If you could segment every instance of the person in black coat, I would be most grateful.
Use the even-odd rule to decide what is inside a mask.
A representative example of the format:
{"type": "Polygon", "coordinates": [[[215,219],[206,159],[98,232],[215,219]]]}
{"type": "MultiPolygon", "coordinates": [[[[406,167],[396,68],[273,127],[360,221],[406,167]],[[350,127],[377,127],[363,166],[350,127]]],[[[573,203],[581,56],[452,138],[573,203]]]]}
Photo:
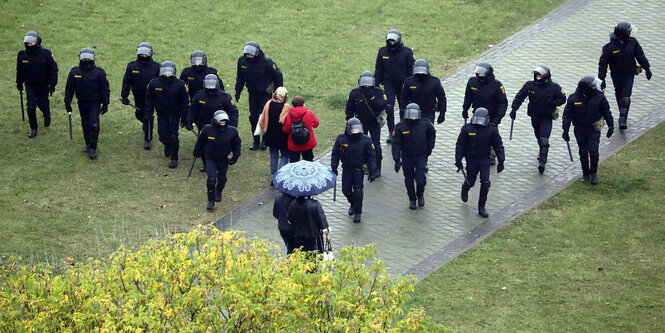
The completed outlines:
{"type": "Polygon", "coordinates": [[[27,105],[27,109],[29,124],[31,129],[28,135],[29,139],[36,136],[38,127],[36,116],[36,108],[39,107],[44,117],[44,126],[47,127],[51,124],[49,95],[52,96],[58,81],[58,67],[51,51],[41,46],[42,41],[38,34],[33,31],[28,31],[23,38],[25,50],[19,51],[17,56],[16,77],[17,90],[22,91],[25,83],[27,105]]]}
{"type": "Polygon", "coordinates": [[[639,63],[644,72],[648,81],[652,76],[649,63],[638,41],[633,37],[629,37],[633,27],[627,22],[619,22],[615,27],[614,32],[610,34],[610,42],[603,46],[601,55],[598,66],[598,78],[602,81],[601,90],[605,90],[607,69],[609,65],[617,103],[619,108],[619,129],[623,130],[627,128],[627,118],[631,102],[632,89],[634,78],[640,72],[635,63],[635,59],[639,63]]]}
{"type": "Polygon", "coordinates": [[[375,79],[373,74],[368,71],[364,71],[360,76],[358,81],[359,87],[353,89],[349,94],[346,105],[346,120],[353,118],[357,118],[362,124],[364,130],[364,134],[369,134],[374,145],[376,156],[376,178],[380,177],[382,161],[383,157],[380,142],[380,128],[376,118],[385,110],[387,114],[395,111],[388,108],[386,101],[386,95],[383,90],[375,85],[375,79]]]}
{"type": "Polygon", "coordinates": [[[144,122],[145,99],[147,86],[152,79],[159,77],[160,64],[152,59],[153,50],[150,44],[146,42],[141,42],[137,48],[137,60],[128,63],[123,79],[122,85],[121,98],[122,104],[129,105],[129,98],[130,87],[134,99],[134,103],[137,110],[135,110],[135,117],[142,122],[142,126],[144,134],[144,149],[149,150],[152,146],[151,144],[154,119],[151,117],[148,122],[144,122]]]}
{"type": "Polygon", "coordinates": [[[501,82],[495,78],[492,66],[488,63],[483,62],[478,64],[475,69],[475,76],[470,78],[467,83],[463,105],[463,111],[462,115],[465,120],[468,118],[468,112],[469,108],[477,109],[482,107],[488,110],[490,118],[490,123],[494,124],[498,126],[505,115],[508,104],[504,88],[501,82]]]}
{"type": "Polygon", "coordinates": [[[215,75],[219,81],[219,85],[218,89],[225,90],[223,81],[216,68],[207,66],[207,58],[204,52],[200,50],[196,50],[191,53],[190,58],[191,66],[183,69],[179,78],[187,85],[188,93],[191,100],[198,92],[204,89],[204,79],[211,74],[215,75]]]}
{"type": "Polygon", "coordinates": [[[419,105],[411,103],[406,106],[403,120],[395,126],[393,134],[392,153],[395,164],[395,171],[399,172],[400,167],[403,167],[406,188],[409,199],[409,209],[416,210],[416,198],[418,201],[418,206],[422,208],[425,204],[424,197],[424,193],[426,182],[426,164],[428,156],[431,154],[435,144],[436,132],[433,125],[429,120],[421,118],[419,105]],[[414,179],[416,186],[414,190],[414,179]]]}
{"type": "Polygon", "coordinates": [[[101,68],[95,66],[95,58],[94,51],[89,48],[83,48],[79,54],[79,66],[72,68],[68,76],[65,91],[64,103],[67,112],[71,114],[72,110],[71,103],[75,94],[78,101],[78,106],[81,118],[81,123],[86,145],[84,151],[89,153],[90,159],[94,159],[98,156],[96,151],[100,129],[100,120],[99,116],[105,114],[108,110],[110,95],[110,91],[108,79],[105,71],[101,68]]]}
{"type": "Polygon", "coordinates": [[[362,169],[363,165],[367,165],[369,173],[369,178],[370,183],[374,181],[376,177],[376,162],[375,149],[371,139],[367,135],[363,134],[363,126],[360,120],[356,118],[352,118],[347,121],[345,133],[338,135],[331,153],[331,168],[333,173],[338,174],[338,167],[341,159],[342,165],[342,191],[350,205],[348,213],[354,216],[354,222],[357,223],[361,222],[364,180],[364,173],[362,169]]]}
{"type": "Polygon", "coordinates": [[[467,177],[462,185],[461,198],[463,202],[468,202],[468,190],[474,186],[477,176],[480,175],[480,193],[478,203],[478,211],[479,215],[485,218],[489,217],[485,205],[490,186],[490,160],[488,156],[491,149],[495,150],[498,160],[497,173],[504,171],[504,163],[505,157],[503,144],[496,125],[491,123],[489,113],[486,108],[479,108],[474,111],[474,115],[469,124],[463,125],[457,140],[455,154],[455,165],[458,169],[458,172],[463,168],[462,159],[466,160],[467,177]]]}
{"type": "MultiPolygon", "coordinates": [[[[419,59],[415,61],[413,68],[413,75],[409,77],[404,81],[403,90],[401,95],[400,106],[405,106],[409,103],[415,103],[419,105],[421,109],[422,118],[428,119],[433,124],[435,117],[435,112],[440,112],[436,124],[440,124],[445,121],[446,103],[446,97],[440,79],[434,76],[429,73],[429,64],[423,59],[419,59]]],[[[402,108],[400,115],[404,112],[402,108]]]]}
{"type": "Polygon", "coordinates": [[[169,168],[176,168],[178,164],[179,141],[178,134],[179,126],[184,127],[185,120],[188,113],[189,105],[189,98],[187,94],[184,82],[176,78],[176,68],[174,63],[170,61],[166,61],[162,63],[159,77],[150,81],[147,88],[146,101],[144,120],[146,123],[153,115],[153,110],[157,112],[159,141],[164,144],[164,153],[166,157],[170,157],[169,168]]]}
{"type": "Polygon", "coordinates": [[[398,30],[392,29],[386,34],[386,46],[380,48],[378,52],[375,64],[375,68],[376,86],[383,84],[385,93],[387,98],[387,122],[389,134],[387,142],[392,143],[392,134],[395,124],[394,117],[395,101],[400,102],[400,108],[403,108],[401,104],[402,97],[401,97],[404,80],[412,74],[415,57],[412,49],[403,45],[401,38],[401,34],[398,30]]]}
{"type": "Polygon", "coordinates": [[[294,228],[288,219],[288,212],[291,204],[295,197],[285,193],[280,192],[275,196],[273,207],[273,214],[274,218],[278,219],[278,229],[286,247],[287,255],[293,252],[295,244],[293,233],[294,228]]]}
{"type": "Polygon", "coordinates": [[[544,65],[538,65],[533,72],[534,80],[526,82],[516,95],[512,103],[510,118],[516,120],[516,112],[527,97],[529,98],[529,102],[527,110],[527,115],[531,117],[531,122],[537,142],[539,146],[538,169],[541,174],[544,172],[547,160],[549,147],[549,139],[552,129],[552,121],[557,119],[559,115],[557,107],[564,104],[566,100],[566,96],[562,88],[556,83],[551,81],[551,74],[549,68],[544,65]]]}
{"type": "Polygon", "coordinates": [[[249,118],[253,139],[253,143],[249,150],[263,149],[267,148],[264,142],[260,144],[258,135],[254,135],[259,118],[265,104],[271,97],[277,87],[283,86],[283,75],[271,58],[266,57],[257,42],[251,41],[246,43],[243,49],[244,55],[238,59],[237,70],[237,75],[235,87],[235,98],[238,102],[245,85],[249,94],[249,118]]]}
{"type": "Polygon", "coordinates": [[[213,210],[215,202],[221,202],[223,190],[227,181],[227,175],[228,166],[236,163],[241,153],[241,140],[235,127],[229,124],[229,117],[225,111],[219,110],[213,116],[212,123],[205,126],[198,137],[193,153],[194,157],[205,156],[206,161],[207,183],[207,191],[208,201],[207,210],[213,210]],[[228,157],[232,152],[232,158],[228,157]]]}
{"type": "Polygon", "coordinates": [[[329,226],[327,222],[326,216],[320,203],[316,200],[309,197],[297,197],[290,205],[287,215],[288,221],[290,221],[293,227],[293,239],[294,243],[293,248],[299,248],[303,251],[313,251],[324,252],[324,247],[322,233],[326,233],[326,237],[330,242],[330,237],[329,226]]]}
{"type": "Polygon", "coordinates": [[[579,82],[575,93],[571,94],[564,109],[562,126],[563,128],[562,138],[566,141],[570,141],[569,132],[571,123],[575,126],[574,133],[579,149],[579,154],[583,175],[582,182],[590,181],[593,186],[598,183],[597,171],[599,159],[599,143],[601,131],[605,121],[608,125],[607,138],[611,137],[614,130],[614,124],[608,101],[605,96],[600,90],[601,80],[592,76],[585,76],[579,82]]]}

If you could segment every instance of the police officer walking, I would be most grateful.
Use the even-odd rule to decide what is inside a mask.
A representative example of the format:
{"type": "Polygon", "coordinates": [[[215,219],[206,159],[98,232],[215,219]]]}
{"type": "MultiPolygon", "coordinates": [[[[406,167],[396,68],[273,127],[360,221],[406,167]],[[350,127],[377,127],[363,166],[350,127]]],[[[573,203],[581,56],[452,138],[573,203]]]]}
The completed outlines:
{"type": "Polygon", "coordinates": [[[627,22],[619,22],[615,27],[613,33],[610,33],[610,42],[603,46],[601,55],[598,66],[598,77],[602,82],[601,89],[604,90],[606,83],[607,66],[609,65],[617,103],[619,108],[619,129],[623,130],[627,128],[627,118],[631,102],[632,89],[634,78],[637,75],[644,69],[647,80],[650,80],[652,76],[649,63],[638,41],[633,37],[629,37],[633,27],[627,22]],[[635,60],[640,64],[641,68],[636,67],[635,60]]]}
{"type": "Polygon", "coordinates": [[[36,116],[36,108],[39,107],[44,117],[44,126],[47,127],[51,124],[49,96],[52,96],[58,81],[58,67],[51,51],[41,46],[42,41],[40,36],[35,31],[28,31],[23,38],[25,49],[18,52],[17,61],[16,84],[19,91],[23,91],[23,85],[25,84],[29,124],[31,129],[28,135],[30,139],[37,135],[38,126],[36,116]]]}
{"type": "Polygon", "coordinates": [[[194,98],[195,94],[199,91],[204,89],[204,78],[211,74],[215,75],[219,81],[219,85],[218,89],[224,90],[224,84],[216,68],[207,66],[207,58],[204,52],[200,50],[196,50],[191,53],[190,58],[191,66],[183,69],[179,78],[187,85],[188,92],[190,100],[194,98]]]}
{"type": "Polygon", "coordinates": [[[402,98],[401,97],[404,80],[411,75],[415,58],[412,49],[403,45],[401,38],[401,34],[398,30],[392,29],[386,35],[386,46],[380,48],[377,55],[375,67],[376,86],[383,84],[387,99],[387,120],[389,135],[387,140],[388,144],[392,142],[392,133],[395,125],[394,116],[395,100],[400,101],[400,109],[404,109],[401,105],[402,98]]]}
{"type": "Polygon", "coordinates": [[[599,143],[601,131],[605,121],[608,124],[607,137],[611,137],[614,130],[614,124],[608,101],[603,93],[599,91],[602,81],[598,78],[591,76],[585,76],[579,82],[575,93],[571,94],[565,107],[563,115],[563,131],[562,138],[566,141],[570,141],[569,132],[571,123],[575,126],[574,133],[579,149],[579,154],[583,175],[582,182],[590,181],[593,186],[598,183],[597,171],[599,159],[599,143]]]}
{"type": "Polygon", "coordinates": [[[374,181],[377,173],[376,164],[376,159],[374,145],[369,137],[363,133],[363,125],[359,119],[355,118],[350,118],[347,122],[345,133],[338,135],[332,150],[331,157],[331,168],[333,173],[338,174],[338,166],[341,159],[342,165],[342,191],[347,200],[351,205],[347,214],[354,216],[353,222],[357,223],[361,222],[364,174],[362,168],[366,164],[369,170],[369,175],[368,179],[370,183],[374,181]]]}
{"type": "Polygon", "coordinates": [[[436,131],[430,121],[426,119],[421,119],[421,111],[419,106],[415,103],[411,103],[406,106],[404,113],[404,119],[396,125],[393,134],[392,153],[395,164],[395,171],[399,172],[400,167],[403,167],[406,188],[409,199],[409,209],[416,210],[416,198],[418,201],[418,207],[425,206],[424,193],[426,182],[426,162],[429,155],[431,154],[435,144],[436,131]],[[414,189],[414,179],[416,184],[414,189]]]}
{"type": "Polygon", "coordinates": [[[159,77],[150,81],[147,88],[145,111],[144,120],[146,123],[153,115],[153,108],[157,114],[159,139],[164,145],[164,153],[166,157],[170,157],[169,168],[176,168],[178,164],[179,139],[178,136],[179,125],[184,126],[189,107],[189,98],[187,94],[184,82],[176,77],[176,68],[174,63],[170,61],[164,61],[161,66],[159,77]]]}
{"type": "Polygon", "coordinates": [[[265,150],[266,148],[265,142],[259,143],[260,137],[254,134],[261,113],[265,105],[271,98],[274,91],[277,87],[283,86],[283,75],[271,58],[266,57],[257,42],[250,41],[245,44],[243,51],[244,55],[238,59],[237,70],[237,75],[235,87],[235,98],[238,102],[242,91],[246,85],[249,95],[249,119],[253,138],[253,142],[249,150],[254,150],[258,149],[265,150]]]}
{"type": "Polygon", "coordinates": [[[94,51],[90,48],[83,48],[79,54],[79,66],[73,67],[70,71],[66,84],[64,102],[67,113],[72,113],[71,104],[74,94],[78,101],[78,106],[81,118],[81,123],[86,145],[84,151],[89,154],[90,159],[94,159],[98,156],[96,151],[100,129],[100,115],[105,114],[108,110],[110,95],[110,91],[108,79],[105,71],[101,68],[95,66],[95,56],[94,51]]]}
{"type": "Polygon", "coordinates": [[[150,44],[146,42],[141,42],[137,48],[137,60],[128,63],[123,79],[121,95],[122,104],[129,105],[130,102],[128,98],[131,87],[135,105],[135,117],[142,122],[142,126],[144,134],[144,149],[148,150],[151,149],[152,132],[154,121],[152,117],[144,123],[146,89],[150,81],[159,76],[160,64],[152,59],[153,54],[153,50],[150,44]]]}
{"type": "Polygon", "coordinates": [[[227,181],[227,175],[228,166],[236,163],[241,153],[241,140],[235,127],[229,124],[229,118],[227,113],[222,110],[218,110],[214,114],[211,124],[206,125],[203,127],[195,145],[193,153],[194,157],[205,156],[206,161],[207,183],[207,195],[208,199],[207,210],[213,210],[215,202],[221,202],[223,190],[227,181]],[[228,158],[229,153],[232,153],[232,157],[228,158]]]}
{"type": "MultiPolygon", "coordinates": [[[[434,76],[429,73],[429,64],[423,59],[417,59],[413,66],[413,75],[407,78],[404,82],[402,94],[400,102],[400,106],[410,103],[415,103],[419,105],[421,109],[421,117],[429,120],[433,125],[436,110],[440,112],[437,120],[437,124],[443,123],[445,119],[446,105],[446,97],[440,79],[434,76]]],[[[403,112],[401,109],[400,114],[403,112]]]]}
{"type": "Polygon", "coordinates": [[[375,85],[375,79],[373,74],[368,71],[364,71],[360,76],[358,80],[359,87],[355,88],[350,92],[346,105],[346,121],[356,117],[362,124],[364,130],[364,134],[369,134],[373,143],[376,155],[376,177],[378,178],[381,174],[382,150],[380,144],[380,129],[377,118],[383,110],[388,113],[393,112],[393,109],[387,109],[386,99],[386,95],[383,90],[375,85]]]}
{"type": "Polygon", "coordinates": [[[485,205],[490,186],[490,159],[488,156],[491,148],[495,150],[498,160],[497,173],[503,172],[505,156],[503,144],[496,125],[490,122],[490,118],[488,110],[484,108],[479,108],[475,110],[470,123],[463,126],[457,140],[455,155],[455,165],[458,169],[458,172],[463,168],[462,159],[466,160],[467,177],[462,185],[461,198],[463,202],[468,202],[468,190],[474,186],[478,173],[480,176],[480,193],[478,203],[478,214],[484,218],[489,217],[485,205]]]}
{"type": "Polygon", "coordinates": [[[549,144],[549,139],[552,128],[552,121],[558,119],[559,115],[557,107],[564,104],[566,100],[566,96],[562,88],[556,83],[551,80],[551,76],[550,69],[544,65],[538,65],[533,72],[534,80],[526,82],[516,95],[512,103],[510,118],[516,120],[516,112],[527,97],[529,98],[529,102],[527,110],[527,115],[531,117],[531,122],[539,148],[538,162],[539,161],[538,169],[541,174],[544,172],[548,154],[549,144]]]}

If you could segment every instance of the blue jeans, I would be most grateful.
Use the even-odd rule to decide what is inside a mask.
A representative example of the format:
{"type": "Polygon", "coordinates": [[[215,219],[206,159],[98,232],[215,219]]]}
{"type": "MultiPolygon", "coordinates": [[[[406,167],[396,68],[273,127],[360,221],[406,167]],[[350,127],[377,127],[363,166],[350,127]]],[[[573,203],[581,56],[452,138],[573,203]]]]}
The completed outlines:
{"type": "Polygon", "coordinates": [[[270,155],[270,172],[273,176],[280,168],[288,163],[289,159],[288,150],[285,148],[280,149],[280,148],[271,147],[269,147],[270,155]],[[279,160],[279,165],[277,164],[279,160]]]}

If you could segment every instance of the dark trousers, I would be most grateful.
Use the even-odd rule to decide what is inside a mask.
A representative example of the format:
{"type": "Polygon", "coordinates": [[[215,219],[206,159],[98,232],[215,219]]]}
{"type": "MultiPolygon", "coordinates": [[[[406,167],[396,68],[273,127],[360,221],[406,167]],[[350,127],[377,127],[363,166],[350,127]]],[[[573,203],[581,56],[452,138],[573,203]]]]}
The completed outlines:
{"type": "Polygon", "coordinates": [[[208,200],[211,201],[215,200],[215,193],[220,199],[227,180],[228,161],[224,159],[219,160],[206,158],[204,161],[206,166],[207,180],[206,184],[207,186],[207,192],[208,200]]]}
{"type": "Polygon", "coordinates": [[[158,126],[158,131],[159,139],[165,146],[170,156],[171,160],[178,160],[179,142],[178,134],[180,118],[180,115],[176,113],[173,114],[159,113],[157,114],[158,126]]]}
{"type": "Polygon", "coordinates": [[[291,231],[288,231],[280,229],[279,231],[282,238],[285,244],[287,252],[287,254],[291,254],[295,248],[295,246],[294,248],[295,242],[294,237],[291,231]]]}
{"type": "Polygon", "coordinates": [[[355,213],[362,214],[362,208],[364,181],[364,174],[362,169],[349,168],[345,168],[342,165],[342,192],[353,209],[355,213]]]}
{"type": "Polygon", "coordinates": [[[539,145],[539,161],[546,163],[548,154],[549,146],[549,139],[551,134],[552,128],[552,117],[531,117],[531,124],[536,138],[539,145]]]}
{"type": "Polygon", "coordinates": [[[613,82],[616,100],[620,107],[619,101],[623,97],[631,97],[632,93],[632,89],[634,81],[634,77],[635,77],[633,73],[629,74],[617,74],[611,73],[612,82],[613,82]]]}
{"type": "Polygon", "coordinates": [[[416,200],[416,196],[421,196],[423,195],[426,183],[426,176],[425,172],[427,160],[426,155],[418,155],[416,156],[402,155],[402,166],[404,174],[407,193],[410,201],[416,200]],[[414,179],[416,186],[414,189],[414,179]]]}
{"type": "Polygon", "coordinates": [[[467,179],[469,183],[469,187],[473,187],[479,174],[480,176],[480,183],[488,183],[490,175],[490,159],[487,157],[466,157],[466,161],[467,179]]]}
{"type": "Polygon", "coordinates": [[[144,141],[152,141],[152,134],[154,126],[154,116],[151,114],[148,122],[144,121],[145,95],[133,94],[135,106],[140,110],[135,110],[135,116],[138,120],[142,122],[142,127],[144,134],[144,141]]]}
{"type": "Polygon", "coordinates": [[[98,138],[100,130],[100,102],[86,102],[78,101],[78,105],[85,142],[90,148],[97,149],[98,138]]]}
{"type": "Polygon", "coordinates": [[[594,128],[590,126],[575,126],[574,133],[579,149],[580,162],[582,167],[583,175],[597,174],[599,155],[599,148],[600,132],[594,130],[594,128]]]}
{"type": "Polygon", "coordinates": [[[33,84],[25,83],[26,101],[28,118],[31,129],[37,129],[38,127],[36,115],[36,109],[38,106],[44,116],[50,115],[50,106],[48,96],[48,89],[49,85],[45,83],[43,84],[33,84]]]}
{"type": "Polygon", "coordinates": [[[380,130],[382,129],[377,126],[370,126],[366,127],[364,126],[364,132],[366,135],[369,133],[375,149],[377,171],[380,172],[381,170],[381,165],[383,157],[382,156],[382,150],[380,140],[380,130]]]}
{"type": "Polygon", "coordinates": [[[271,99],[271,95],[266,93],[250,93],[248,98],[249,102],[249,121],[251,126],[251,130],[253,137],[254,143],[258,144],[261,136],[255,136],[253,135],[257,125],[260,116],[266,103],[271,99]]]}
{"type": "MultiPolygon", "coordinates": [[[[402,92],[403,81],[395,83],[389,82],[384,82],[384,91],[386,95],[387,101],[387,122],[389,133],[392,133],[395,125],[394,112],[395,106],[395,102],[400,100],[402,92]]],[[[402,106],[399,107],[402,108],[402,106]]]]}
{"type": "Polygon", "coordinates": [[[321,237],[317,238],[311,238],[305,237],[293,236],[293,240],[294,246],[293,244],[294,249],[302,247],[302,251],[314,251],[323,252],[323,242],[321,237]]]}
{"type": "Polygon", "coordinates": [[[302,151],[289,151],[289,159],[290,163],[298,162],[302,155],[302,159],[303,159],[307,161],[313,161],[314,157],[313,152],[310,148],[310,150],[302,151]]]}

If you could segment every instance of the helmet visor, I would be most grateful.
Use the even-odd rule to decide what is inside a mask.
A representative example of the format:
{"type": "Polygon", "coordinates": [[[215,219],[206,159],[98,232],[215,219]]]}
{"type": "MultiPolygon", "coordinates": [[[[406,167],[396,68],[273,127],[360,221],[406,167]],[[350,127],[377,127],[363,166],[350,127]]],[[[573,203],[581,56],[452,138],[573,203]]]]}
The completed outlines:
{"type": "Polygon", "coordinates": [[[252,45],[245,45],[243,49],[243,53],[246,54],[250,54],[256,56],[258,53],[258,49],[256,46],[252,45]]]}
{"type": "Polygon", "coordinates": [[[363,133],[363,129],[362,124],[352,124],[354,125],[350,125],[349,129],[349,133],[352,134],[356,134],[363,133]]]}
{"type": "Polygon", "coordinates": [[[359,78],[359,86],[373,86],[375,85],[375,81],[373,77],[369,76],[363,76],[359,78]]]}
{"type": "Polygon", "coordinates": [[[389,32],[386,37],[386,40],[390,40],[399,41],[400,39],[400,35],[398,33],[394,32],[389,32]]]}
{"type": "Polygon", "coordinates": [[[540,75],[542,76],[546,75],[548,71],[544,68],[540,66],[537,66],[534,70],[534,74],[540,75]]]}
{"type": "Polygon", "coordinates": [[[416,108],[407,108],[404,113],[404,118],[407,119],[412,119],[412,120],[416,119],[420,119],[420,110],[416,108]]]}
{"type": "Polygon", "coordinates": [[[229,118],[226,112],[221,111],[223,112],[215,112],[215,114],[213,118],[215,122],[219,124],[223,121],[224,121],[228,122],[229,118]]]}
{"type": "Polygon", "coordinates": [[[162,76],[171,76],[175,75],[175,70],[173,67],[167,66],[162,66],[160,69],[159,75],[162,76]]]}
{"type": "Polygon", "coordinates": [[[27,36],[24,36],[24,43],[37,44],[37,40],[38,40],[36,36],[29,35],[25,35],[27,36]]]}
{"type": "Polygon", "coordinates": [[[597,90],[601,90],[601,88],[602,80],[601,80],[598,78],[594,78],[593,83],[592,81],[592,86],[594,86],[597,90]]]}
{"type": "Polygon", "coordinates": [[[86,59],[94,61],[94,54],[92,53],[86,52],[79,54],[79,60],[83,60],[86,59]]]}
{"type": "Polygon", "coordinates": [[[152,50],[149,48],[144,46],[137,48],[137,55],[144,55],[151,56],[152,50]]]}
{"type": "Polygon", "coordinates": [[[472,117],[472,119],[470,121],[471,124],[476,124],[486,126],[489,124],[489,119],[488,115],[482,114],[474,114],[472,117]]]}
{"type": "Polygon", "coordinates": [[[203,60],[204,60],[202,56],[195,56],[191,58],[191,65],[194,66],[198,66],[203,65],[203,60]]]}
{"type": "Polygon", "coordinates": [[[213,89],[217,88],[217,84],[218,82],[216,78],[212,79],[211,78],[207,78],[205,79],[204,80],[204,85],[205,89],[213,89]]]}
{"type": "Polygon", "coordinates": [[[481,66],[476,66],[475,71],[476,74],[483,76],[488,74],[489,73],[489,69],[485,67],[481,66]]]}
{"type": "Polygon", "coordinates": [[[413,74],[428,74],[428,70],[427,66],[414,66],[413,70],[413,74]]]}

